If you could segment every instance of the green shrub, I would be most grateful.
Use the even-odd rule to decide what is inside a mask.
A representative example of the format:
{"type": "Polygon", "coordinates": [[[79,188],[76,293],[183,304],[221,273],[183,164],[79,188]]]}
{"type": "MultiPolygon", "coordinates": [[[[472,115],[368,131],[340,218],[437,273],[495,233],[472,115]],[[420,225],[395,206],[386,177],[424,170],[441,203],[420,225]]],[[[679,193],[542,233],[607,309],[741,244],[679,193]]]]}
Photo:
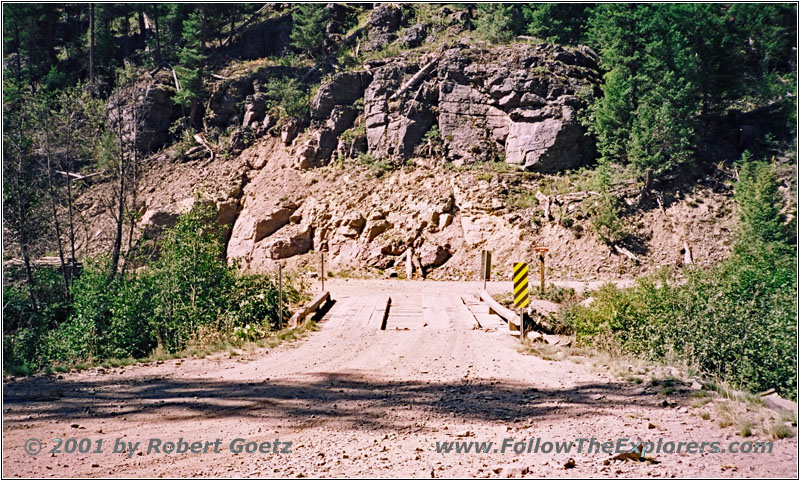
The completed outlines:
{"type": "Polygon", "coordinates": [[[592,229],[601,241],[609,245],[615,244],[622,241],[629,235],[628,230],[628,225],[621,216],[621,207],[617,198],[608,193],[603,193],[589,209],[592,229]]]}
{"type": "Polygon", "coordinates": [[[265,87],[265,93],[269,100],[268,104],[268,108],[279,115],[280,118],[295,117],[301,118],[305,116],[308,111],[308,95],[303,90],[300,83],[297,79],[290,77],[273,77],[268,80],[265,87]]]}
{"type": "Polygon", "coordinates": [[[152,268],[153,296],[155,301],[154,320],[156,336],[161,346],[168,351],[182,349],[197,327],[218,322],[219,313],[226,312],[229,300],[227,295],[233,284],[234,278],[232,269],[226,265],[224,258],[224,246],[213,206],[198,200],[190,212],[180,217],[175,227],[167,231],[161,243],[160,256],[152,268]]]}
{"type": "Polygon", "coordinates": [[[517,6],[511,4],[489,3],[489,4],[478,4],[478,15],[475,23],[477,32],[484,38],[490,42],[495,43],[502,43],[507,42],[513,39],[520,27],[520,13],[517,6]]]}
{"type": "Polygon", "coordinates": [[[756,391],[774,388],[783,395],[797,399],[797,327],[797,293],[796,248],[781,222],[776,181],[771,167],[762,165],[744,165],[737,188],[737,199],[740,210],[740,236],[731,258],[710,269],[688,267],[680,273],[664,271],[639,279],[631,289],[622,290],[607,284],[593,294],[594,300],[590,307],[577,305],[566,307],[559,314],[559,322],[573,330],[582,343],[610,342],[622,350],[653,360],[682,361],[708,375],[718,377],[740,388],[756,391]]]}
{"type": "Polygon", "coordinates": [[[146,273],[138,276],[129,276],[120,280],[120,286],[110,304],[111,317],[107,332],[104,337],[104,344],[103,357],[116,358],[120,359],[129,357],[140,358],[147,356],[157,346],[157,339],[152,325],[155,312],[155,306],[153,302],[154,289],[152,276],[146,273]]]}
{"type": "MultiPolygon", "coordinates": [[[[267,275],[239,275],[234,267],[227,265],[215,210],[210,204],[198,200],[190,212],[180,217],[175,227],[167,230],[159,244],[160,259],[141,272],[117,275],[113,282],[108,282],[108,259],[86,260],[85,266],[73,289],[72,312],[65,321],[52,323],[28,321],[3,337],[4,370],[24,374],[45,368],[50,369],[52,364],[75,365],[109,359],[144,358],[155,352],[172,355],[187,347],[188,343],[208,338],[218,340],[232,339],[251,340],[279,327],[279,293],[276,283],[267,275]]],[[[289,307],[304,299],[296,279],[288,274],[283,281],[283,320],[288,320],[291,314],[289,307]]],[[[15,315],[27,309],[26,290],[8,289],[3,298],[12,303],[15,315]]],[[[58,276],[43,277],[42,287],[58,285],[58,276]]],[[[64,306],[51,300],[52,305],[39,310],[45,313],[64,306]]]]}
{"type": "Polygon", "coordinates": [[[393,170],[394,166],[391,162],[376,159],[371,153],[360,153],[357,160],[361,164],[369,168],[375,173],[376,177],[382,177],[384,174],[393,170]]]}
{"type": "Polygon", "coordinates": [[[116,282],[108,284],[108,260],[104,258],[86,262],[80,276],[74,283],[73,292],[72,313],[67,321],[48,333],[46,341],[42,347],[41,357],[43,360],[64,362],[79,359],[83,360],[95,358],[98,354],[97,349],[99,338],[110,320],[111,313],[109,308],[116,289],[116,282]]]}
{"type": "MultiPolygon", "coordinates": [[[[258,275],[250,274],[238,276],[232,291],[230,316],[236,326],[250,325],[255,326],[262,326],[268,329],[279,329],[283,327],[279,325],[280,318],[278,285],[267,275],[258,275]]],[[[289,278],[285,278],[283,285],[283,320],[284,326],[290,317],[288,306],[300,300],[300,294],[289,278]]]]}

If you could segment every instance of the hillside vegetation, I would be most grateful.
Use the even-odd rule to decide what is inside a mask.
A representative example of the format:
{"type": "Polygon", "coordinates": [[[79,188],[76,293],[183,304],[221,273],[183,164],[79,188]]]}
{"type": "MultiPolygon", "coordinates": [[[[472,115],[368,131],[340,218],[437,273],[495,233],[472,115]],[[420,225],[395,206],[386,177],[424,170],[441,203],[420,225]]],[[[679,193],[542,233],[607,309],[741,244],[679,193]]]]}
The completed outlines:
{"type": "Polygon", "coordinates": [[[771,388],[796,399],[797,287],[796,279],[797,13],[795,4],[426,4],[4,4],[3,5],[3,93],[4,371],[24,372],[110,358],[142,357],[228,339],[257,340],[279,327],[274,271],[284,261],[299,271],[285,299],[299,302],[309,254],[327,250],[338,274],[415,275],[463,279],[474,274],[480,248],[494,249],[497,266],[531,252],[536,242],[549,242],[561,273],[649,274],[628,291],[606,286],[594,295],[594,303],[564,308],[560,325],[582,341],[686,365],[752,391],[771,388]],[[706,202],[688,221],[673,218],[706,202]],[[42,266],[41,258],[52,258],[56,268],[42,266]]]}

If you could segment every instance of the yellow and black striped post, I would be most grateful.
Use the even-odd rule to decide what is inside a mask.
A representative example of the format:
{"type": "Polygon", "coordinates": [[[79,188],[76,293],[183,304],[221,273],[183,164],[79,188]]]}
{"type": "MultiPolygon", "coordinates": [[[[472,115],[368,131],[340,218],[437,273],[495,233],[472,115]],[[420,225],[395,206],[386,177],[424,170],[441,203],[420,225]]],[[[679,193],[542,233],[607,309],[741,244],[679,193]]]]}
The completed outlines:
{"type": "Polygon", "coordinates": [[[513,279],[513,287],[514,307],[520,309],[527,307],[530,301],[529,294],[528,264],[520,262],[514,264],[513,279]]]}

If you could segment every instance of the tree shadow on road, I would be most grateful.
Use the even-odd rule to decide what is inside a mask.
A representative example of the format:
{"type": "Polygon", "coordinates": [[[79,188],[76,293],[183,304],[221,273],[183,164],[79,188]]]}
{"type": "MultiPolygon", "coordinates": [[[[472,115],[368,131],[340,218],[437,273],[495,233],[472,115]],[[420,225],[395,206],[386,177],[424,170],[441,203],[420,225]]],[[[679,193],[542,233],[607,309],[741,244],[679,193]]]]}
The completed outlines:
{"type": "Polygon", "coordinates": [[[600,414],[610,415],[628,403],[643,407],[656,407],[661,400],[657,395],[632,394],[632,385],[620,382],[594,383],[560,389],[539,389],[530,385],[475,379],[453,382],[410,381],[396,382],[370,379],[358,373],[321,373],[315,381],[270,380],[258,382],[238,382],[204,379],[173,379],[158,377],[132,379],[60,380],[45,378],[29,378],[5,386],[3,402],[6,415],[4,427],[34,421],[96,419],[111,419],[134,416],[144,421],[181,420],[238,417],[251,417],[255,420],[272,418],[299,425],[316,424],[330,420],[359,429],[400,429],[420,420],[420,414],[453,416],[454,422],[471,420],[507,423],[532,419],[554,419],[600,414]]]}

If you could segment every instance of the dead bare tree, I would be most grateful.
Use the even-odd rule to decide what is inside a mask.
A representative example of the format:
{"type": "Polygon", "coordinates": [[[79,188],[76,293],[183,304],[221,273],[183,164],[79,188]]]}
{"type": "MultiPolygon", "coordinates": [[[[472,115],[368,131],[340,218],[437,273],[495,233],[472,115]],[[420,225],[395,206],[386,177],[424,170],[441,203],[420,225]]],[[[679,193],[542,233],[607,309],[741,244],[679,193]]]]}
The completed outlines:
{"type": "Polygon", "coordinates": [[[115,223],[109,270],[109,280],[113,280],[119,272],[125,272],[129,264],[134,246],[135,228],[137,219],[138,187],[141,176],[141,157],[139,151],[139,134],[145,122],[145,116],[137,105],[136,99],[129,103],[127,96],[119,93],[111,98],[111,129],[114,140],[112,157],[115,161],[112,169],[115,179],[114,195],[110,207],[112,217],[115,223]],[[126,247],[123,253],[123,243],[127,238],[126,247]]]}

